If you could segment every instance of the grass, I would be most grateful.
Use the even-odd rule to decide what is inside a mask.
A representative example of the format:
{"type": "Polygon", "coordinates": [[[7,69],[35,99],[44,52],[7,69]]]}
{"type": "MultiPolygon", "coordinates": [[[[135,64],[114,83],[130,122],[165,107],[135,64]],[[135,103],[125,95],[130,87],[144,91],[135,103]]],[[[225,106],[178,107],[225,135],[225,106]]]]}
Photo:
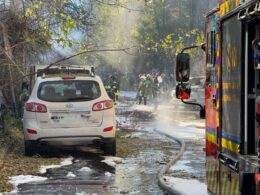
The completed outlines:
{"type": "Polygon", "coordinates": [[[124,138],[124,136],[134,131],[129,130],[125,130],[123,131],[118,131],[116,135],[117,143],[117,157],[125,158],[134,156],[138,154],[140,150],[140,148],[136,146],[141,145],[141,142],[139,138],[124,138]]]}
{"type": "Polygon", "coordinates": [[[126,158],[133,157],[137,156],[140,152],[153,149],[154,150],[159,150],[163,152],[166,156],[172,156],[172,151],[171,147],[176,146],[176,143],[168,142],[163,142],[160,140],[156,140],[156,141],[151,138],[149,139],[145,133],[144,134],[144,138],[132,137],[125,137],[125,136],[135,132],[137,131],[123,129],[125,130],[118,131],[116,137],[117,135],[117,156],[122,158],[126,158]]]}

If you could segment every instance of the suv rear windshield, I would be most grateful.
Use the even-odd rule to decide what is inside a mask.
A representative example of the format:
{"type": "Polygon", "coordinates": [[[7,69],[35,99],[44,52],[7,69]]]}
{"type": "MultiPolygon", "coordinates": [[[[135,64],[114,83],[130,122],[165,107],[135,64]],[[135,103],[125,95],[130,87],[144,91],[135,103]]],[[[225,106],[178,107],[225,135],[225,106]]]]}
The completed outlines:
{"type": "Polygon", "coordinates": [[[63,81],[49,81],[41,83],[38,89],[38,98],[45,101],[52,102],[59,102],[78,101],[88,101],[96,99],[100,97],[101,93],[99,85],[96,81],[76,80],[71,81],[67,81],[61,80],[63,81]]]}

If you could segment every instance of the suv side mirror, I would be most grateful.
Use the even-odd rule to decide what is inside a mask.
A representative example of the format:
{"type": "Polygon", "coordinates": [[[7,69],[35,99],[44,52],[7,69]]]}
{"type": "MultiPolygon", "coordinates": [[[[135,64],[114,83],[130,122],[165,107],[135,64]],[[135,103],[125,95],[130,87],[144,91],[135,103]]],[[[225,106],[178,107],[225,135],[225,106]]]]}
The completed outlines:
{"type": "Polygon", "coordinates": [[[190,55],[186,53],[180,53],[177,55],[176,68],[176,78],[177,82],[187,82],[189,81],[190,73],[190,55]]]}
{"type": "Polygon", "coordinates": [[[177,83],[176,90],[176,98],[179,99],[189,99],[190,97],[191,92],[191,88],[189,84],[187,83],[179,83],[178,85],[177,83]]]}

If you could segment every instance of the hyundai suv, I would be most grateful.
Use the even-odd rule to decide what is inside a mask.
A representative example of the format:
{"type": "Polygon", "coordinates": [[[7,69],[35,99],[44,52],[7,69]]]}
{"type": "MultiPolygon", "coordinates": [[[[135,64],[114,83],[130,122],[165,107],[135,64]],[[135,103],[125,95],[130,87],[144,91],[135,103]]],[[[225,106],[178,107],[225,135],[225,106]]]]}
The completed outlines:
{"type": "Polygon", "coordinates": [[[31,156],[32,155],[42,148],[42,145],[71,147],[78,146],[98,146],[102,149],[106,155],[116,155],[116,146],[115,131],[116,127],[115,116],[115,111],[113,102],[108,96],[101,79],[97,76],[70,76],[58,76],[52,77],[42,76],[37,78],[29,100],[26,102],[24,111],[23,122],[23,126],[25,141],[25,155],[31,156]]]}

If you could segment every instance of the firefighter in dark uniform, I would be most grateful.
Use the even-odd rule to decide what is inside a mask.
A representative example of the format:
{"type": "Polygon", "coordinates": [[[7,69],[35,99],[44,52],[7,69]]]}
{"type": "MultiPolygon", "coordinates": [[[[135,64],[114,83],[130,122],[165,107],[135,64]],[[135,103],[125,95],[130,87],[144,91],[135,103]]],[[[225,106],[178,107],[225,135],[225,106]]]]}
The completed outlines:
{"type": "Polygon", "coordinates": [[[105,88],[109,97],[114,101],[115,99],[115,95],[111,87],[111,85],[110,76],[107,76],[104,83],[105,83],[105,88]]]}
{"type": "Polygon", "coordinates": [[[116,76],[111,75],[110,78],[110,85],[112,90],[115,95],[114,102],[117,103],[119,99],[120,92],[119,90],[120,86],[119,81],[114,77],[116,76]]]}
{"type": "Polygon", "coordinates": [[[112,76],[112,88],[115,94],[115,102],[118,102],[119,98],[120,92],[119,90],[120,86],[118,79],[115,78],[117,77],[112,76]]]}

